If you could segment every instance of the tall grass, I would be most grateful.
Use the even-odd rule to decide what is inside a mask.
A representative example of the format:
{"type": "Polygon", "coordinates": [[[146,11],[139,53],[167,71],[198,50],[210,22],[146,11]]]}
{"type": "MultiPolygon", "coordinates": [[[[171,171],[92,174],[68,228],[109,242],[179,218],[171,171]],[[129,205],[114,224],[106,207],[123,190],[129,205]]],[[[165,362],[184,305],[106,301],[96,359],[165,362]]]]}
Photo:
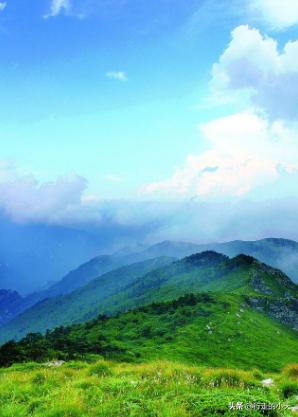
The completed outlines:
{"type": "MultiPolygon", "coordinates": [[[[58,367],[49,367],[32,363],[19,365],[0,370],[0,417],[176,417],[263,416],[263,412],[256,410],[249,413],[230,410],[230,403],[288,403],[293,405],[297,386],[296,377],[297,364],[288,367],[278,374],[262,374],[257,370],[248,371],[220,368],[207,368],[162,361],[136,365],[110,362],[100,359],[95,362],[70,362],[58,367]],[[262,385],[261,377],[274,379],[274,384],[269,388],[262,385]]],[[[282,410],[271,410],[268,416],[286,416],[282,410]]]]}

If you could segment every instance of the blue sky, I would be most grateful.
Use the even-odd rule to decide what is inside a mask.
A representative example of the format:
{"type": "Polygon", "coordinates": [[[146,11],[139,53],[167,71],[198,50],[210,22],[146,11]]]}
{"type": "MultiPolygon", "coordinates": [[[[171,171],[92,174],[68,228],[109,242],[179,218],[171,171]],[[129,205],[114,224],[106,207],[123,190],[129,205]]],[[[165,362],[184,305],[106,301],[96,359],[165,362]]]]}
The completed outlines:
{"type": "Polygon", "coordinates": [[[298,113],[295,107],[298,98],[297,81],[298,9],[296,0],[151,0],[44,0],[38,1],[0,0],[0,161],[0,206],[13,217],[22,219],[20,212],[28,209],[27,219],[48,219],[57,208],[67,217],[82,206],[89,210],[102,205],[105,200],[157,200],[186,201],[194,198],[204,202],[272,198],[296,198],[298,147],[296,133],[298,113]],[[47,202],[38,206],[40,200],[47,202]]]}
{"type": "MultiPolygon", "coordinates": [[[[173,167],[182,163],[186,153],[196,151],[200,146],[196,127],[199,122],[212,117],[209,110],[201,111],[195,108],[207,93],[211,67],[230,38],[229,25],[215,13],[212,17],[212,3],[201,1],[124,1],[82,1],[79,5],[78,13],[86,13],[85,17],[81,18],[63,13],[48,19],[42,18],[50,9],[50,1],[26,3],[19,1],[10,1],[0,16],[1,34],[0,78],[1,100],[1,158],[14,160],[23,169],[29,170],[42,179],[52,178],[73,170],[88,178],[91,187],[98,190],[106,197],[111,195],[115,197],[120,193],[133,193],[136,187],[170,174],[173,167]],[[126,72],[128,78],[126,82],[108,78],[106,72],[126,72]],[[105,175],[124,178],[121,183],[105,183],[105,175]],[[202,18],[196,14],[202,9],[202,18]],[[218,20],[222,27],[217,28],[218,20]]],[[[232,21],[238,17],[228,16],[232,21]]]]}

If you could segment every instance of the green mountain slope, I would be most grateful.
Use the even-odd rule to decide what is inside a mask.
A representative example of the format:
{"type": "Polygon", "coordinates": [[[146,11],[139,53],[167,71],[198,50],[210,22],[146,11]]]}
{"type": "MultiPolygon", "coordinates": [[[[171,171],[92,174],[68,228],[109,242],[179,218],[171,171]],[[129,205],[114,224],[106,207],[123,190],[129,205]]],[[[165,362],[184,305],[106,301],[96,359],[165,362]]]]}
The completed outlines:
{"type": "Polygon", "coordinates": [[[270,238],[254,241],[234,241],[222,243],[214,243],[201,245],[192,243],[168,241],[161,242],[144,249],[136,251],[125,250],[111,255],[101,255],[96,257],[81,265],[67,274],[59,281],[55,283],[45,290],[33,293],[22,299],[17,311],[12,306],[9,320],[17,314],[24,311],[43,299],[69,293],[82,286],[101,275],[126,265],[150,259],[156,257],[165,256],[178,258],[182,258],[189,255],[209,250],[213,250],[231,257],[241,254],[245,254],[256,258],[283,271],[296,282],[298,282],[298,243],[294,241],[283,239],[270,238]]]}
{"type": "Polygon", "coordinates": [[[270,238],[254,241],[234,241],[222,243],[214,243],[201,245],[193,243],[182,242],[166,241],[150,246],[143,250],[133,252],[129,251],[125,251],[110,255],[103,255],[96,257],[81,265],[77,268],[71,271],[60,280],[46,290],[32,294],[24,299],[23,306],[23,310],[31,306],[42,299],[68,293],[86,284],[100,275],[130,264],[162,256],[181,258],[197,253],[209,250],[213,250],[231,257],[241,254],[252,256],[266,263],[282,270],[295,281],[298,281],[298,243],[294,241],[283,239],[270,238]]]}
{"type": "Polygon", "coordinates": [[[58,328],[44,335],[29,335],[20,342],[10,342],[0,348],[0,366],[7,366],[13,362],[33,360],[42,361],[55,358],[65,359],[82,358],[89,353],[95,353],[114,360],[140,362],[163,359],[207,366],[226,367],[239,367],[245,369],[256,367],[269,371],[274,371],[297,360],[298,339],[297,333],[251,307],[246,296],[235,294],[202,293],[196,295],[190,294],[173,301],[153,304],[108,318],[103,316],[84,324],[73,325],[67,328],[58,328]]]}
{"type": "Polygon", "coordinates": [[[36,305],[9,323],[1,329],[0,341],[4,341],[13,338],[19,338],[32,331],[44,331],[53,327],[86,320],[101,314],[111,315],[123,311],[156,302],[172,300],[190,292],[195,293],[209,291],[223,293],[231,292],[245,295],[251,304],[255,308],[265,312],[269,315],[294,329],[298,328],[298,287],[285,275],[280,271],[261,263],[253,258],[244,255],[240,255],[232,259],[215,252],[208,251],[203,253],[194,255],[175,262],[168,258],[139,265],[133,265],[105,275],[90,283],[86,286],[68,295],[45,300],[36,305]],[[143,270],[143,265],[149,268],[150,272],[143,270]],[[114,284],[121,282],[121,287],[114,284]],[[163,261],[166,265],[162,266],[163,261]]]}
{"type": "Polygon", "coordinates": [[[96,278],[100,276],[129,264],[144,260],[149,258],[129,256],[129,257],[109,255],[100,255],[82,264],[77,268],[71,271],[60,280],[45,290],[31,294],[25,298],[23,305],[23,311],[43,299],[60,295],[67,294],[84,285],[96,278]]]}
{"type": "Polygon", "coordinates": [[[298,330],[298,286],[291,281],[287,276],[280,271],[261,263],[254,258],[243,255],[230,259],[223,255],[209,251],[185,258],[157,271],[153,271],[145,276],[138,279],[124,290],[106,299],[101,306],[101,312],[107,314],[114,314],[119,311],[123,311],[143,305],[158,301],[172,300],[184,294],[191,292],[195,293],[204,291],[221,292],[232,292],[246,295],[257,308],[265,311],[265,303],[267,307],[266,311],[274,317],[279,315],[279,319],[298,330]],[[281,309],[276,308],[276,312],[270,310],[270,306],[279,305],[275,303],[280,303],[281,309]],[[281,312],[283,308],[285,313],[283,319],[281,312]]]}
{"type": "MultiPolygon", "coordinates": [[[[102,275],[88,284],[68,294],[50,298],[41,301],[18,316],[11,321],[5,326],[0,329],[0,342],[10,338],[21,337],[27,333],[33,331],[44,331],[59,325],[72,323],[81,320],[81,321],[89,319],[90,313],[97,309],[100,310],[101,303],[109,296],[120,291],[139,277],[151,271],[169,264],[173,262],[174,258],[164,257],[152,259],[126,266],[102,275]]],[[[95,317],[95,313],[90,315],[95,317]]]]}

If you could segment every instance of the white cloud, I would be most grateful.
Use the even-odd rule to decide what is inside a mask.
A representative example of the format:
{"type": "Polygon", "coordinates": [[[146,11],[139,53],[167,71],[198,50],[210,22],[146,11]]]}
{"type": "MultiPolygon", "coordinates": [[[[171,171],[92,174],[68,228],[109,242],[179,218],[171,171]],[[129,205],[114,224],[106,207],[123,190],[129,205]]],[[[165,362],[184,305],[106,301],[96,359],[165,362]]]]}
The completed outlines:
{"type": "Polygon", "coordinates": [[[249,110],[217,119],[200,126],[201,137],[207,144],[207,150],[197,155],[189,155],[184,164],[168,179],[147,185],[142,191],[162,196],[194,196],[207,197],[241,196],[254,193],[266,193],[266,186],[270,191],[270,185],[284,180],[284,189],[289,189],[292,179],[298,168],[298,110],[297,106],[298,88],[298,41],[286,43],[283,49],[279,51],[277,43],[273,38],[262,36],[258,30],[242,25],[233,30],[231,41],[217,62],[213,65],[211,86],[213,91],[213,99],[224,97],[228,101],[239,102],[243,108],[243,97],[246,96],[246,106],[249,110]]]}
{"type": "Polygon", "coordinates": [[[6,2],[0,2],[0,12],[1,12],[6,8],[7,4],[6,2]]]}
{"type": "Polygon", "coordinates": [[[117,80],[122,82],[126,82],[128,79],[128,78],[125,72],[121,71],[110,71],[106,73],[107,78],[117,80]]]}
{"type": "Polygon", "coordinates": [[[294,25],[298,24],[298,0],[250,0],[250,8],[252,12],[263,19],[271,28],[276,29],[285,29],[294,25]]]}
{"type": "MultiPolygon", "coordinates": [[[[0,215],[4,213],[15,221],[27,223],[32,222],[39,222],[55,224],[78,224],[83,231],[86,225],[88,230],[92,226],[95,232],[97,227],[104,225],[105,238],[110,239],[105,226],[110,226],[111,237],[117,236],[117,247],[140,241],[154,242],[166,239],[206,242],[220,240],[243,239],[255,239],[272,235],[298,239],[297,230],[297,218],[298,202],[297,198],[261,201],[256,202],[234,198],[226,200],[211,200],[193,199],[180,202],[158,201],[135,201],[115,200],[107,201],[99,200],[97,196],[87,195],[86,190],[87,184],[85,179],[74,174],[58,178],[52,182],[40,183],[31,175],[21,174],[14,165],[3,160],[0,164],[0,215]]],[[[206,126],[211,136],[216,135],[220,125],[206,126]]],[[[210,172],[214,171],[214,167],[210,166],[204,169],[210,172]]],[[[275,131],[281,131],[283,127],[275,125],[275,131]]],[[[226,127],[226,135],[231,130],[226,127]]],[[[237,128],[233,133],[237,134],[237,128]]]]}
{"type": "Polygon", "coordinates": [[[197,155],[189,155],[183,167],[176,171],[170,179],[151,184],[143,189],[147,193],[158,193],[166,195],[197,196],[209,197],[240,196],[248,193],[258,187],[278,180],[282,173],[291,173],[298,169],[298,151],[296,135],[281,122],[270,124],[263,118],[253,113],[240,113],[218,119],[200,126],[200,130],[208,145],[208,150],[197,155]]]}
{"type": "Polygon", "coordinates": [[[45,18],[54,17],[58,15],[63,11],[65,12],[69,12],[71,8],[71,0],[52,0],[51,2],[49,14],[48,12],[44,17],[45,18]]]}
{"type": "Polygon", "coordinates": [[[87,181],[83,178],[75,174],[70,174],[59,178],[54,181],[41,183],[31,174],[21,174],[17,168],[12,163],[5,161],[0,161],[0,209],[16,221],[26,222],[27,221],[41,221],[56,222],[73,220],[82,216],[89,217],[88,208],[85,204],[83,199],[87,186],[87,181]]]}
{"type": "Polygon", "coordinates": [[[297,59],[298,51],[298,41],[290,42],[286,43],[282,51],[279,52],[277,43],[274,39],[262,36],[258,30],[242,25],[233,30],[232,35],[232,39],[227,48],[221,56],[218,62],[213,65],[212,74],[213,76],[211,84],[214,91],[215,95],[221,93],[229,97],[231,95],[246,91],[250,93],[249,95],[253,104],[263,110],[273,119],[298,119],[297,99],[298,95],[298,63],[297,59]]]}

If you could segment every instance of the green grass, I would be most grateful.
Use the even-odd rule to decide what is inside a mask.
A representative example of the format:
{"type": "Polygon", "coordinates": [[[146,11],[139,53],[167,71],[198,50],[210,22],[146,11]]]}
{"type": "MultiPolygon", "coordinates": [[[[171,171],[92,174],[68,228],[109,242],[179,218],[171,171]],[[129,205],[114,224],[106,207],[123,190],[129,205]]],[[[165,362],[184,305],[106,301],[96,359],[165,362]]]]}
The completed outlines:
{"type": "MultiPolygon", "coordinates": [[[[50,368],[45,365],[31,363],[0,370],[0,417],[124,417],[175,417],[264,416],[261,411],[238,411],[230,410],[230,403],[281,403],[292,407],[296,403],[294,391],[284,395],[284,385],[292,386],[297,382],[297,378],[289,376],[288,372],[269,374],[261,374],[256,370],[246,371],[220,368],[216,369],[160,361],[143,364],[132,364],[108,362],[100,359],[94,363],[80,362],[69,362],[59,367],[50,368]],[[260,377],[274,379],[274,384],[268,388],[263,387],[260,377]]],[[[277,410],[264,413],[269,416],[292,416],[290,411],[277,410]]]]}

